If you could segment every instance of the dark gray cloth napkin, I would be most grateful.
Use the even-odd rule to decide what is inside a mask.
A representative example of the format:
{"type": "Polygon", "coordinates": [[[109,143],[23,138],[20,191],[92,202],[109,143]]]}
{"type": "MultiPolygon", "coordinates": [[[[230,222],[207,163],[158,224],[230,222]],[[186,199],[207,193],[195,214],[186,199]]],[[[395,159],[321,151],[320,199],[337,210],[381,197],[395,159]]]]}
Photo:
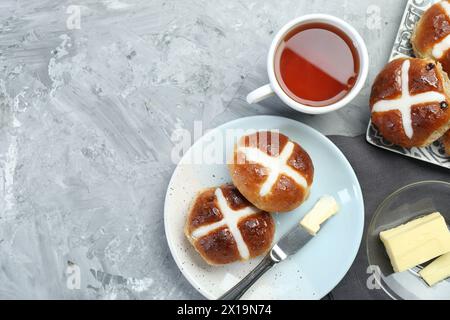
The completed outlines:
{"type": "Polygon", "coordinates": [[[333,299],[388,299],[387,295],[381,290],[369,290],[366,284],[369,276],[366,272],[368,265],[365,242],[366,231],[372,216],[379,204],[389,195],[396,190],[411,183],[426,180],[438,180],[450,182],[450,170],[414,159],[405,157],[373,146],[367,143],[364,135],[353,138],[338,136],[329,137],[345,155],[353,167],[361,185],[365,204],[365,226],[363,238],[358,255],[353,265],[343,280],[327,297],[333,299]]]}

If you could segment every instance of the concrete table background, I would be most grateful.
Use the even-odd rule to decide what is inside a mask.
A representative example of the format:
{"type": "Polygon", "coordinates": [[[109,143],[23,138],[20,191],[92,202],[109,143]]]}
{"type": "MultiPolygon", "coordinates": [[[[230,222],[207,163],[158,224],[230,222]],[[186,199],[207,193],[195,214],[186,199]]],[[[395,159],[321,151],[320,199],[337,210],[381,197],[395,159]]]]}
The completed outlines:
{"type": "MultiPolygon", "coordinates": [[[[327,1],[323,0],[239,1],[104,0],[100,1],[2,0],[0,4],[0,204],[0,298],[169,298],[201,298],[179,272],[168,249],[163,229],[163,202],[167,184],[175,165],[170,160],[173,131],[182,128],[193,131],[193,121],[202,121],[205,130],[236,118],[260,114],[276,114],[299,120],[319,129],[322,133],[354,136],[363,133],[367,125],[369,85],[388,56],[407,0],[327,1]],[[327,116],[311,117],[292,112],[275,98],[256,106],[248,106],[243,99],[249,91],[268,82],[265,68],[266,54],[273,35],[287,20],[311,12],[330,13],[351,22],[367,41],[371,60],[369,79],[360,96],[347,108],[327,116]],[[77,291],[67,285],[67,273],[76,269],[80,269],[81,288],[77,291]]],[[[355,287],[364,290],[359,282],[355,287]]],[[[362,296],[355,290],[355,298],[362,296]]]]}

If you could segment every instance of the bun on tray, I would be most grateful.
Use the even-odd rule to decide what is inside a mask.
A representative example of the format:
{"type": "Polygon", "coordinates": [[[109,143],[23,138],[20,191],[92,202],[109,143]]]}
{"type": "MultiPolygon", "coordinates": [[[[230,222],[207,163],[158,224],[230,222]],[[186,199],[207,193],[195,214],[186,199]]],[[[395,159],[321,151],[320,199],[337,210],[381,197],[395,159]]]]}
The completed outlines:
{"type": "Polygon", "coordinates": [[[450,1],[444,0],[435,4],[426,10],[418,22],[411,38],[411,41],[415,55],[419,58],[429,58],[438,61],[442,66],[444,71],[450,72],[450,1]]]}
{"type": "Polygon", "coordinates": [[[430,59],[402,58],[391,61],[379,74],[373,83],[370,101],[370,105],[372,122],[378,129],[384,138],[395,144],[406,148],[427,146],[442,137],[450,128],[450,110],[449,105],[450,83],[447,75],[442,69],[441,65],[430,59]]]}

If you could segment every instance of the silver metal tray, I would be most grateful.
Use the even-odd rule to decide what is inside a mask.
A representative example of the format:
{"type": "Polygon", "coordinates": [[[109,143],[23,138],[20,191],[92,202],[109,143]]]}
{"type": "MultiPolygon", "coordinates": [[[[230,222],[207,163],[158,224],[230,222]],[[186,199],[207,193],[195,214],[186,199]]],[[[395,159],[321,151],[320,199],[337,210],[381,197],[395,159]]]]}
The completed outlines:
{"type": "MultiPolygon", "coordinates": [[[[450,157],[445,155],[444,147],[439,141],[435,142],[430,146],[422,148],[413,148],[409,149],[397,146],[385,140],[370,121],[366,136],[367,141],[371,144],[387,150],[424,161],[450,169],[450,157]]],[[[390,58],[390,60],[403,56],[413,57],[414,56],[410,40],[414,28],[424,11],[440,0],[409,0],[406,7],[399,29],[390,58]]]]}

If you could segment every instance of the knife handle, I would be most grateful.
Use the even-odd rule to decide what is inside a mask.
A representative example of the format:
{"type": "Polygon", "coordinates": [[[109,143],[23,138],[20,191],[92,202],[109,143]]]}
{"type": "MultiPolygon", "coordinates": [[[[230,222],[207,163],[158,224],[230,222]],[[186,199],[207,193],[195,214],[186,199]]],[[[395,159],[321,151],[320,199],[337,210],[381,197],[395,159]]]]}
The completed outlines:
{"type": "Polygon", "coordinates": [[[268,254],[248,275],[232,288],[223,295],[217,299],[220,300],[236,300],[240,299],[251,286],[267,271],[276,263],[268,254]]]}

